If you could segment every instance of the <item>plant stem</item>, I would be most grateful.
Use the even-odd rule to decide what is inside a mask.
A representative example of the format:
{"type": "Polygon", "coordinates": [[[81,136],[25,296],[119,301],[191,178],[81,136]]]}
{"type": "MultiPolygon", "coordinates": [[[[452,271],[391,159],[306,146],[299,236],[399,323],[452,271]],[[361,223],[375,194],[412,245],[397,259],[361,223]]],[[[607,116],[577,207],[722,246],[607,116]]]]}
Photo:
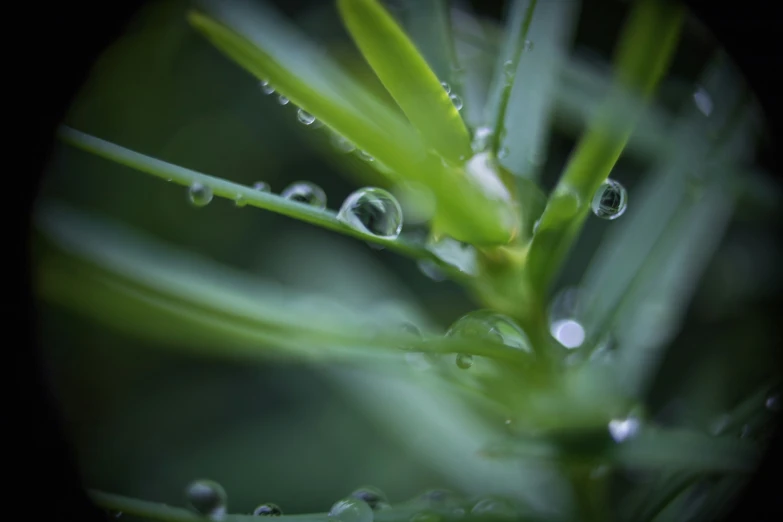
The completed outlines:
{"type": "Polygon", "coordinates": [[[453,279],[465,279],[464,275],[423,247],[401,238],[388,239],[364,233],[337,220],[335,212],[298,203],[273,194],[267,193],[153,158],[68,127],[62,126],[57,136],[65,143],[103,158],[184,186],[190,186],[194,183],[200,183],[210,188],[214,195],[235,201],[239,198],[248,205],[274,212],[369,242],[378,244],[412,258],[432,261],[453,279]]]}
{"type": "Polygon", "coordinates": [[[640,102],[650,97],[666,69],[676,47],[684,17],[684,8],[666,1],[652,0],[639,0],[626,26],[617,52],[615,85],[608,99],[576,148],[540,219],[538,231],[531,241],[527,276],[538,292],[543,294],[558,272],[590,209],[590,202],[595,192],[608,176],[622,152],[635,126],[635,122],[643,107],[640,102]],[[618,98],[624,103],[617,103],[618,98]]]}
{"type": "Polygon", "coordinates": [[[494,120],[492,137],[491,138],[491,152],[496,156],[499,149],[501,141],[501,135],[505,124],[506,114],[511,92],[516,76],[519,61],[524,51],[528,32],[537,2],[537,0],[530,0],[521,16],[520,27],[517,37],[512,44],[513,53],[510,59],[509,73],[506,70],[506,64],[501,64],[501,70],[499,75],[496,71],[496,78],[504,78],[503,85],[497,110],[494,120]]]}

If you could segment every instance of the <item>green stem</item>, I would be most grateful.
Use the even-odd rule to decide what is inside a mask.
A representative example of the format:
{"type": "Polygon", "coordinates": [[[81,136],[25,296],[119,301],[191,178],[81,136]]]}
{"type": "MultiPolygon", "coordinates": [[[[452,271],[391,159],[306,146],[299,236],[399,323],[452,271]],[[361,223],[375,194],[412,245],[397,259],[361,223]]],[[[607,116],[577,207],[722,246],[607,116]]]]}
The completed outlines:
{"type": "Polygon", "coordinates": [[[595,192],[606,179],[620,156],[632,132],[643,105],[632,98],[640,96],[643,101],[650,97],[665,71],[676,47],[684,17],[684,7],[659,0],[639,0],[626,26],[617,51],[617,73],[613,90],[606,102],[573,153],[541,217],[537,233],[531,241],[528,266],[528,277],[538,292],[543,294],[552,282],[579,233],[590,208],[590,202],[595,192]],[[618,98],[632,103],[617,103],[618,98]]]}
{"type": "Polygon", "coordinates": [[[501,76],[495,76],[505,78],[500,96],[500,99],[494,121],[493,132],[491,139],[491,151],[496,156],[501,142],[501,134],[504,128],[508,104],[516,76],[517,67],[525,47],[528,32],[537,2],[537,0],[529,0],[529,3],[524,11],[521,22],[521,26],[516,39],[513,43],[513,53],[510,60],[509,70],[512,71],[507,74],[506,68],[506,64],[501,64],[501,76]]]}
{"type": "Polygon", "coordinates": [[[378,244],[412,258],[432,261],[451,278],[459,281],[465,279],[466,276],[446,263],[422,246],[413,243],[402,238],[388,239],[365,233],[347,225],[337,219],[335,212],[298,203],[273,194],[267,193],[153,158],[71,128],[64,126],[58,132],[59,138],[67,144],[109,160],[183,186],[190,186],[195,183],[200,183],[210,188],[214,195],[235,201],[240,197],[245,204],[277,213],[369,242],[378,244]]]}

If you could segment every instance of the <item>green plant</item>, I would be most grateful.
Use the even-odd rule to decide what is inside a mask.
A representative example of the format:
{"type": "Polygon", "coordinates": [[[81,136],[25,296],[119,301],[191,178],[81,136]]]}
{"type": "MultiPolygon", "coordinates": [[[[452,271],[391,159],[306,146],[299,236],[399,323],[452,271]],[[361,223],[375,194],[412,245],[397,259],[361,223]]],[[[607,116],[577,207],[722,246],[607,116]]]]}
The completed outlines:
{"type": "MultiPolygon", "coordinates": [[[[732,204],[746,179],[739,175],[756,121],[744,87],[731,81],[732,67],[719,55],[705,71],[700,82],[715,104],[709,117],[690,105],[675,119],[648,103],[671,61],[686,12],[677,5],[649,0],[636,2],[616,50],[615,75],[548,198],[541,187],[540,155],[552,101],[542,92],[558,73],[558,32],[531,43],[529,35],[537,23],[554,23],[574,8],[565,2],[543,8],[537,0],[514,1],[487,103],[469,93],[469,67],[458,64],[446,2],[411,3],[411,9],[435,9],[443,36],[448,89],[387,11],[376,0],[338,0],[337,6],[351,37],[397,106],[376,95],[268,14],[238,2],[211,2],[187,15],[190,25],[238,64],[298,108],[304,124],[318,122],[368,155],[381,182],[416,195],[430,226],[425,240],[378,229],[377,220],[395,212],[395,206],[361,206],[353,221],[329,210],[173,165],[64,126],[58,135],[66,144],[188,188],[192,202],[202,207],[215,196],[277,213],[362,240],[425,263],[464,286],[484,309],[461,319],[442,337],[406,308],[349,309],[332,300],[306,295],[297,301],[281,288],[258,285],[219,267],[198,263],[58,203],[42,204],[38,223],[48,242],[40,257],[38,287],[43,298],[81,311],[127,331],[213,356],[251,360],[271,356],[381,364],[389,373],[404,372],[400,352],[428,354],[438,363],[424,389],[449,397],[465,418],[465,432],[486,439],[485,458],[551,463],[573,490],[574,506],[558,514],[496,501],[419,498],[373,514],[379,520],[398,521],[431,510],[433,520],[523,519],[646,520],[673,515],[695,483],[716,476],[726,488],[737,488],[759,459],[759,442],[733,436],[738,426],[769,423],[765,402],[778,381],[769,383],[729,415],[719,432],[658,426],[647,419],[644,401],[662,353],[683,317],[684,306],[729,220],[732,204]],[[551,329],[558,311],[548,309],[556,279],[619,156],[625,152],[653,158],[654,172],[631,199],[636,211],[622,218],[602,244],[582,281],[579,316],[564,315],[581,338],[575,351],[551,329]],[[655,487],[633,490],[616,507],[610,493],[610,469],[653,470],[655,487]],[[500,160],[519,149],[526,159],[510,169],[500,160]],[[540,86],[534,97],[516,86],[540,86]],[[468,110],[481,114],[467,124],[468,110]],[[527,55],[550,53],[534,61],[527,55]]],[[[92,499],[105,508],[157,520],[198,520],[192,512],[94,491],[92,499]]],[[[296,515],[306,520],[327,519],[324,515],[296,515]]],[[[604,211],[618,217],[625,205],[604,211]]],[[[359,507],[352,520],[368,520],[359,507]]],[[[330,518],[351,522],[347,513],[330,518]]]]}

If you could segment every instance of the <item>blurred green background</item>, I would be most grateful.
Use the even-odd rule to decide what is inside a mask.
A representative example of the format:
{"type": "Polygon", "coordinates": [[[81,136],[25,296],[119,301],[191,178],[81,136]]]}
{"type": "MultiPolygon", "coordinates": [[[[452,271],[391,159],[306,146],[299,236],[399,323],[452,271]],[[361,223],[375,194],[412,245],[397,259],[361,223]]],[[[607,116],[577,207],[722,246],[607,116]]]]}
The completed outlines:
{"type": "MultiPolygon", "coordinates": [[[[288,513],[325,511],[340,496],[367,482],[385,490],[392,501],[405,499],[432,487],[460,489],[465,485],[416,453],[357,404],[355,388],[340,386],[318,366],[271,362],[257,366],[186,356],[121,334],[68,311],[42,304],[42,335],[54,381],[87,486],[151,500],[181,505],[184,485],[202,476],[220,482],[229,493],[230,511],[248,512],[263,501],[275,501],[288,513]]],[[[153,157],[243,184],[266,181],[276,193],[294,180],[308,180],[325,188],[331,209],[372,174],[360,161],[347,168],[324,143],[323,132],[297,123],[295,106],[279,106],[275,96],[262,96],[256,81],[193,31],[183,18],[188,1],[151,2],[128,27],[126,34],[104,53],[65,121],[70,126],[153,157]]],[[[430,281],[411,260],[281,216],[217,199],[201,210],[190,205],[182,188],[59,144],[41,194],[120,221],[180,248],[302,291],[319,291],[349,299],[402,297],[411,299],[443,328],[475,306],[457,285],[430,281]]],[[[697,425],[745,396],[781,362],[772,349],[779,334],[780,246],[776,241],[775,212],[750,202],[740,204],[738,215],[701,284],[684,329],[672,345],[649,404],[661,421],[697,425]]],[[[626,1],[584,1],[574,40],[574,53],[592,52],[597,70],[608,59],[627,8],[626,1]]],[[[357,58],[330,2],[280,2],[285,12],[312,38],[346,59],[357,58]]],[[[701,26],[690,23],[660,103],[673,108],[691,92],[677,87],[693,83],[715,46],[701,26]]],[[[606,223],[590,218],[561,278],[561,286],[577,283],[606,229],[606,223]]],[[[577,135],[566,125],[560,125],[551,139],[544,185],[553,186],[577,135]]],[[[613,174],[631,192],[647,166],[638,160],[622,158],[613,174]]],[[[501,14],[501,2],[473,2],[489,20],[501,14]]]]}

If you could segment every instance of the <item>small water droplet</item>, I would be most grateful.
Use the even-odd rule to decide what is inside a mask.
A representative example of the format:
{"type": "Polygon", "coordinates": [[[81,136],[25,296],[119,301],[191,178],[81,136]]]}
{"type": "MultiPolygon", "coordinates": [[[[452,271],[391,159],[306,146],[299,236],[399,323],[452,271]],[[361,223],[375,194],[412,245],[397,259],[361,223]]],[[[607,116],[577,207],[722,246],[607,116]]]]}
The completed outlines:
{"type": "Polygon", "coordinates": [[[337,215],[337,219],[362,232],[389,239],[397,238],[402,228],[403,220],[401,207],[392,194],[383,189],[367,187],[353,192],[343,203],[337,215]]]}
{"type": "Polygon", "coordinates": [[[194,182],[188,189],[188,197],[193,206],[202,207],[210,203],[213,198],[213,193],[210,187],[198,182],[194,182]]]}
{"type": "Polygon", "coordinates": [[[488,149],[493,136],[493,132],[491,128],[487,127],[478,127],[474,134],[471,146],[474,153],[480,153],[485,151],[488,149]]]}
{"type": "Polygon", "coordinates": [[[359,157],[363,160],[368,162],[372,162],[375,161],[375,158],[363,150],[359,149],[358,152],[359,157]]]}
{"type": "Polygon", "coordinates": [[[593,197],[591,205],[593,213],[598,217],[605,219],[612,220],[621,216],[625,211],[627,207],[627,193],[625,189],[619,182],[609,179],[607,179],[599,188],[593,197]]]}
{"type": "Polygon", "coordinates": [[[226,513],[227,503],[227,495],[221,485],[211,480],[197,480],[188,485],[186,492],[186,497],[189,504],[199,513],[215,520],[221,520],[226,513]]]}
{"type": "Polygon", "coordinates": [[[780,393],[772,393],[766,398],[765,403],[765,407],[769,410],[775,412],[780,411],[780,393]]]}
{"type": "Polygon", "coordinates": [[[625,441],[635,436],[639,431],[641,423],[637,418],[631,417],[623,419],[615,419],[609,422],[608,429],[611,436],[615,442],[620,443],[625,441]]]}
{"type": "Polygon", "coordinates": [[[526,40],[524,43],[524,50],[529,52],[533,50],[535,46],[534,42],[530,40],[526,40]]]}
{"type": "Polygon", "coordinates": [[[473,355],[461,353],[456,355],[456,364],[458,368],[463,369],[468,369],[472,367],[473,363],[473,355]]]}
{"type": "Polygon", "coordinates": [[[506,158],[509,154],[510,152],[508,147],[504,146],[503,145],[498,152],[498,158],[506,158]]]}
{"type": "Polygon", "coordinates": [[[537,232],[541,221],[540,217],[539,219],[538,219],[534,222],[533,229],[532,229],[534,234],[537,232]]]}
{"type": "Polygon", "coordinates": [[[353,152],[357,148],[354,144],[341,135],[333,132],[330,139],[332,146],[340,152],[347,153],[353,152]]]}
{"type": "Polygon", "coordinates": [[[297,120],[305,125],[310,125],[317,121],[314,116],[300,108],[299,108],[297,112],[297,120]]]}
{"type": "Polygon", "coordinates": [[[264,503],[255,508],[252,514],[255,516],[281,516],[283,513],[279,506],[273,503],[264,503]]]}
{"type": "Polygon", "coordinates": [[[471,509],[471,514],[483,517],[499,517],[512,519],[516,519],[519,515],[517,510],[511,502],[505,499],[494,497],[486,497],[477,501],[471,509]]]}
{"type": "Polygon", "coordinates": [[[444,273],[434,261],[428,260],[421,260],[417,262],[418,269],[426,276],[430,279],[436,282],[441,282],[446,281],[447,277],[444,273]]]}
{"type": "Polygon", "coordinates": [[[452,102],[454,106],[458,111],[462,109],[463,105],[463,101],[462,100],[458,95],[454,94],[450,94],[449,97],[452,102]]]}
{"type": "Polygon", "coordinates": [[[425,510],[415,513],[410,517],[409,522],[440,522],[444,519],[441,515],[432,511],[425,510]]]}
{"type": "Polygon", "coordinates": [[[366,502],[352,497],[348,497],[338,501],[332,507],[328,514],[328,520],[338,522],[372,522],[374,517],[372,508],[366,502]]]}
{"type": "Polygon", "coordinates": [[[700,86],[696,90],[693,95],[693,99],[696,106],[700,112],[706,116],[710,116],[713,109],[713,103],[712,99],[710,95],[704,88],[700,86]]]}
{"type": "Polygon", "coordinates": [[[277,99],[277,100],[279,104],[284,106],[288,104],[290,100],[285,96],[283,95],[279,95],[277,99]]]}
{"type": "Polygon", "coordinates": [[[506,79],[510,79],[514,75],[516,68],[512,60],[508,60],[504,62],[503,68],[506,79]]]}
{"type": "Polygon", "coordinates": [[[442,80],[441,85],[447,94],[450,94],[451,92],[451,88],[449,84],[447,82],[443,81],[442,80]]]}
{"type": "Polygon", "coordinates": [[[260,87],[262,91],[265,95],[269,95],[274,93],[275,89],[271,86],[269,82],[264,80],[260,82],[260,87]]]}
{"type": "Polygon", "coordinates": [[[312,183],[304,181],[299,181],[290,185],[282,191],[281,196],[287,199],[312,206],[321,209],[325,209],[327,200],[326,195],[320,187],[312,183]]]}
{"type": "Polygon", "coordinates": [[[365,502],[374,510],[379,510],[382,503],[386,503],[388,499],[384,493],[378,488],[371,486],[363,486],[351,493],[351,496],[365,502]]]}
{"type": "Polygon", "coordinates": [[[265,182],[261,181],[260,181],[253,183],[252,188],[255,190],[265,192],[270,192],[271,188],[269,184],[265,182]]]}
{"type": "Polygon", "coordinates": [[[172,182],[173,180],[174,179],[170,177],[165,180],[168,182],[172,182]]]}
{"type": "Polygon", "coordinates": [[[445,335],[449,337],[457,337],[471,339],[482,339],[502,343],[508,346],[532,353],[532,347],[526,334],[510,317],[485,309],[470,312],[461,317],[451,325],[445,335]]]}
{"type": "Polygon", "coordinates": [[[236,194],[234,198],[235,206],[239,207],[243,207],[246,206],[247,202],[245,198],[240,194],[236,194]]]}

